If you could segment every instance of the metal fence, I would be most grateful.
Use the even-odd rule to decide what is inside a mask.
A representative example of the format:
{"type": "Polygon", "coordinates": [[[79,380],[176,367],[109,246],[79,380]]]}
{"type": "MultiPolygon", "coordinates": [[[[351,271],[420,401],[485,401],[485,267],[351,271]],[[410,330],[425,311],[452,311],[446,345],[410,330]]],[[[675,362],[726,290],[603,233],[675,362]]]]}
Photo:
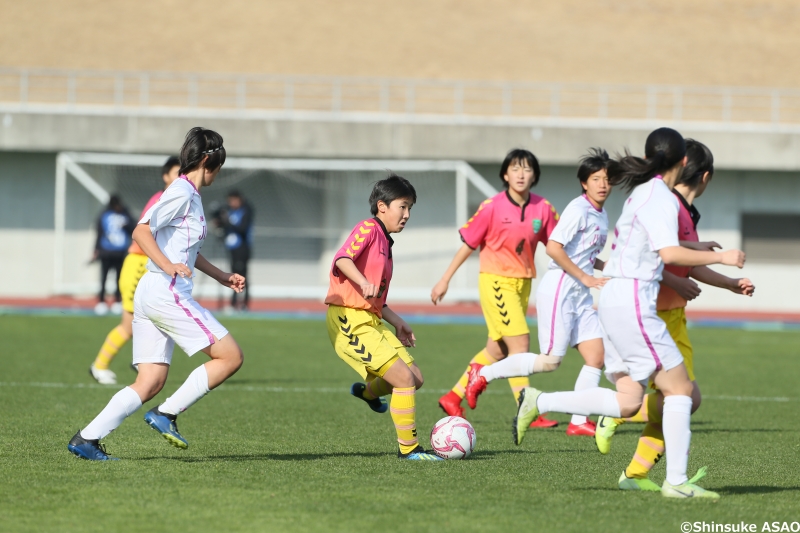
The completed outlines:
{"type": "Polygon", "coordinates": [[[182,108],[187,109],[301,111],[337,113],[387,113],[407,115],[441,115],[455,117],[512,117],[583,118],[618,120],[660,120],[784,124],[800,124],[800,91],[783,89],[726,87],[698,87],[651,85],[608,85],[486,82],[383,78],[235,75],[135,72],[77,71],[2,68],[0,72],[0,105],[29,106],[106,107],[120,109],[182,108]]]}

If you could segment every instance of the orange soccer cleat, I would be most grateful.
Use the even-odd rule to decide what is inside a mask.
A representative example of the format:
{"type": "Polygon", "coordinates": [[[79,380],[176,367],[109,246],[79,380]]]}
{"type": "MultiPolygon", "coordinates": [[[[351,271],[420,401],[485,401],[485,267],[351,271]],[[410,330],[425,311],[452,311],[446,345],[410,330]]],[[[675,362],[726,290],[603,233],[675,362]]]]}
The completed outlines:
{"type": "Polygon", "coordinates": [[[464,417],[464,410],[461,404],[462,398],[458,396],[455,392],[451,390],[439,399],[439,405],[447,415],[452,416],[464,417]]]}
{"type": "Polygon", "coordinates": [[[540,414],[537,419],[532,422],[529,427],[532,428],[550,428],[558,426],[558,421],[553,420],[545,418],[545,414],[540,414]]]}
{"type": "Polygon", "coordinates": [[[566,435],[571,436],[588,436],[592,437],[595,436],[596,428],[596,424],[589,419],[583,424],[578,425],[576,424],[570,423],[566,431],[566,435]]]}

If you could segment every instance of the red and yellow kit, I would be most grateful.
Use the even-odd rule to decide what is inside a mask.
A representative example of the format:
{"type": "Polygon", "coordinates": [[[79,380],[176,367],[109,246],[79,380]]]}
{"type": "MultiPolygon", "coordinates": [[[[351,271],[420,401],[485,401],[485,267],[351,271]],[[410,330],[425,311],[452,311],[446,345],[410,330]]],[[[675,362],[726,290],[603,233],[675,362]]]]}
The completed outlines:
{"type": "Polygon", "coordinates": [[[554,207],[542,197],[530,193],[528,201],[522,207],[514,201],[507,192],[503,192],[483,202],[476,213],[460,230],[462,240],[473,249],[480,248],[479,295],[490,338],[496,340],[507,337],[529,334],[526,315],[531,287],[531,280],[536,274],[534,259],[537,244],[541,242],[546,245],[559,217],[554,207]]]}
{"type": "Polygon", "coordinates": [[[325,303],[328,304],[327,327],[330,339],[338,355],[367,381],[382,376],[398,357],[410,365],[414,360],[394,334],[383,323],[381,319],[392,275],[392,249],[393,241],[383,224],[377,217],[359,222],[334,257],[329,277],[330,283],[325,303]],[[335,265],[340,258],[349,258],[370,283],[379,287],[377,297],[367,299],[363,298],[360,286],[342,274],[335,265]]]}
{"type": "MultiPolygon", "coordinates": [[[[687,301],[674,290],[662,283],[660,287],[657,302],[657,311],[660,318],[666,323],[668,331],[682,354],[689,378],[694,382],[695,378],[693,367],[693,348],[689,339],[685,311],[687,301]]],[[[696,208],[685,200],[679,192],[672,190],[679,200],[680,207],[678,217],[678,236],[680,241],[687,241],[698,242],[699,238],[696,229],[696,225],[700,218],[700,214],[696,208]]],[[[679,277],[687,278],[692,268],[665,264],[665,270],[679,277]]]]}

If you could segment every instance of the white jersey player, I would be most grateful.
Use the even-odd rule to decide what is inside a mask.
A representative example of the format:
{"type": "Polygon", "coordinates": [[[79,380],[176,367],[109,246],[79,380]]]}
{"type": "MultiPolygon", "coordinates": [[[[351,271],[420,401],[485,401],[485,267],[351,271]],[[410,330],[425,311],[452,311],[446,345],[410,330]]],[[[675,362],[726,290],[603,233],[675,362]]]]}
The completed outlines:
{"type": "MultiPolygon", "coordinates": [[[[611,185],[623,185],[632,190],[617,224],[611,256],[603,272],[611,278],[601,291],[598,314],[606,336],[606,375],[616,386],[617,391],[596,387],[577,391],[545,393],[529,387],[524,391],[513,426],[516,443],[521,444],[527,429],[526,421],[538,415],[539,410],[577,414],[625,417],[634,415],[641,407],[648,378],[652,377],[665,396],[662,423],[666,447],[667,477],[662,487],[662,496],[677,498],[720,498],[717,494],[695,484],[704,475],[705,469],[690,480],[686,475],[690,440],[690,423],[692,386],[681,355],[656,312],[656,299],[664,263],[692,266],[701,266],[720,263],[742,268],[745,254],[737,250],[721,252],[690,250],[679,245],[677,233],[678,203],[671,190],[679,179],[686,163],[686,146],[683,137],[676,130],[661,128],[649,134],[645,147],[646,160],[627,155],[608,168],[611,185]]],[[[598,426],[598,435],[604,430],[598,426]]]]}
{"type": "Polygon", "coordinates": [[[243,362],[242,352],[228,331],[207,311],[192,298],[192,275],[195,267],[220,283],[238,292],[243,289],[245,280],[241,275],[222,272],[198,253],[208,232],[198,188],[212,184],[226,159],[222,136],[213,131],[198,127],[188,131],[180,156],[180,177],[169,186],[158,202],[145,213],[134,232],[134,239],[148,257],[147,272],[140,281],[134,297],[133,340],[133,363],[139,367],[136,382],[116,393],[102,412],[87,427],[77,432],[67,447],[76,456],[91,460],[110,460],[99,441],[163,389],[176,343],[190,356],[201,350],[212,359],[193,371],[181,387],[163,403],[145,414],[144,420],[174,446],[185,449],[189,445],[177,430],[176,417],[237,371],[243,362]]]}
{"type": "MultiPolygon", "coordinates": [[[[604,263],[596,258],[606,245],[608,230],[608,218],[603,206],[611,191],[606,172],[610,161],[607,153],[600,149],[592,149],[581,161],[577,174],[584,193],[571,202],[564,211],[550,237],[546,251],[552,258],[548,271],[539,284],[536,295],[539,345],[542,354],[526,353],[516,354],[492,365],[471,369],[465,395],[471,406],[491,380],[553,371],[558,368],[569,346],[576,346],[586,362],[575,383],[575,391],[598,386],[604,359],[603,336],[589,288],[602,287],[606,280],[593,277],[595,268],[602,270],[604,263]]],[[[574,414],[566,434],[573,436],[595,434],[595,425],[584,416],[574,414]]]]}

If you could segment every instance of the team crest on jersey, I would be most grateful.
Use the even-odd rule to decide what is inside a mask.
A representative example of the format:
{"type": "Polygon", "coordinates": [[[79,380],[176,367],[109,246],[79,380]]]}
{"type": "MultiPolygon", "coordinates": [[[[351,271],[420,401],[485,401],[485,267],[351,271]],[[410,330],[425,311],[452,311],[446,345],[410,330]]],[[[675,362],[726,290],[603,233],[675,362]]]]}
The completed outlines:
{"type": "Polygon", "coordinates": [[[538,219],[533,219],[532,224],[533,229],[535,233],[539,232],[542,226],[542,220],[537,218],[538,219]]]}

